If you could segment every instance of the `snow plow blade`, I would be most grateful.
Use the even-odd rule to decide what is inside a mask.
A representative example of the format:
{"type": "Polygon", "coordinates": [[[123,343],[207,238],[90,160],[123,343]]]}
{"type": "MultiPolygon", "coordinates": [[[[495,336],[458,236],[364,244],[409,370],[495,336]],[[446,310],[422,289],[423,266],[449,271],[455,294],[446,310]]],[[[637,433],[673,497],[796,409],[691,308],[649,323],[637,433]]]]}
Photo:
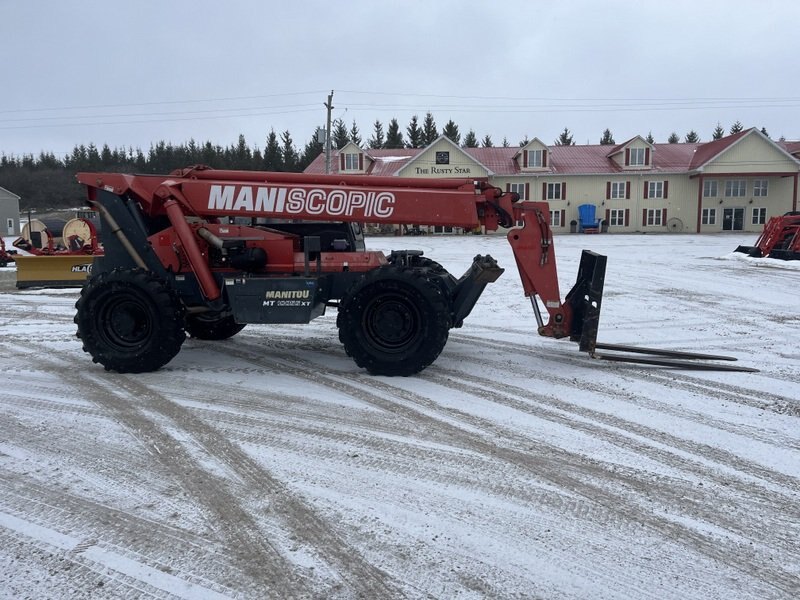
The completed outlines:
{"type": "Polygon", "coordinates": [[[81,288],[92,271],[94,256],[82,254],[52,254],[50,255],[17,255],[15,259],[17,267],[17,278],[16,285],[17,289],[38,288],[81,288]]]}

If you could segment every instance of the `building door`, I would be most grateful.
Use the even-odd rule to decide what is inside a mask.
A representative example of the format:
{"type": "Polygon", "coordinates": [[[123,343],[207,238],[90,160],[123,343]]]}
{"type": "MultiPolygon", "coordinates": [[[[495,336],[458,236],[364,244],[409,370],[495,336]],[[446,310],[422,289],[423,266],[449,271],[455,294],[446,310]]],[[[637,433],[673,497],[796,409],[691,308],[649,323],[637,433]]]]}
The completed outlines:
{"type": "Polygon", "coordinates": [[[723,218],[722,229],[725,231],[739,231],[743,230],[744,214],[744,208],[723,208],[723,218]]]}
{"type": "Polygon", "coordinates": [[[14,235],[15,233],[14,223],[15,224],[13,219],[9,218],[8,220],[7,218],[7,235],[14,235]]]}

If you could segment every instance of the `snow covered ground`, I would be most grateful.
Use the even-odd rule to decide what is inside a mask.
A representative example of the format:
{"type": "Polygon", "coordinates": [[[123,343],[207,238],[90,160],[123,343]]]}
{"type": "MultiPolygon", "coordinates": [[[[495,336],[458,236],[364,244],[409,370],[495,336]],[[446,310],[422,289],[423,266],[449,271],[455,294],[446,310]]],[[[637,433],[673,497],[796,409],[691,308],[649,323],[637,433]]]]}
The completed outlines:
{"type": "Polygon", "coordinates": [[[692,372],[592,361],[571,343],[536,337],[532,311],[523,293],[504,237],[371,238],[368,245],[382,249],[417,247],[459,275],[478,253],[491,253],[508,271],[487,290],[462,329],[454,329],[439,361],[415,378],[368,377],[346,357],[338,341],[334,311],[308,326],[251,326],[225,343],[188,340],[175,360],[159,372],[136,376],[107,373],[82,352],[72,320],[77,290],[16,292],[8,273],[0,296],[0,598],[292,598],[522,598],[787,599],[800,597],[800,264],[734,255],[733,248],[756,241],[749,235],[568,235],[555,238],[564,294],[574,278],[583,246],[609,256],[600,340],[734,355],[759,373],[692,372]]]}

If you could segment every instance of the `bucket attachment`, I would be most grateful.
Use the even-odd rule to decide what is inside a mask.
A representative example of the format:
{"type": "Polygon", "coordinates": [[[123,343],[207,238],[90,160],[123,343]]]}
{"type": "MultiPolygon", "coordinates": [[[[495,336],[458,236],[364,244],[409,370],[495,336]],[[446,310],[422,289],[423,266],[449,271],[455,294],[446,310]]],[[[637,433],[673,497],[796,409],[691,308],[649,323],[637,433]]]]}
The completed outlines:
{"type": "Polygon", "coordinates": [[[584,249],[581,258],[576,283],[567,295],[565,301],[572,309],[573,315],[570,339],[578,342],[580,351],[588,352],[592,358],[616,362],[623,362],[693,370],[757,372],[754,368],[697,361],[736,361],[736,357],[670,350],[665,350],[635,346],[599,343],[597,337],[605,276],[607,257],[584,249]],[[611,350],[616,353],[598,353],[597,350],[611,350]]]}
{"type": "Polygon", "coordinates": [[[761,257],[761,253],[760,249],[756,246],[749,246],[739,245],[733,252],[743,253],[748,255],[752,257],[761,257]]]}

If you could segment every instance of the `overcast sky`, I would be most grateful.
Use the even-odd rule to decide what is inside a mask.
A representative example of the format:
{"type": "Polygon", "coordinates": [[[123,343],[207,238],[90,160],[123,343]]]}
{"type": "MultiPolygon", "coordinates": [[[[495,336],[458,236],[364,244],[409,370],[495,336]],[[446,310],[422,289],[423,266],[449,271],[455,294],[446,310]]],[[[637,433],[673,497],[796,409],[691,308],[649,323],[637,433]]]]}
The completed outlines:
{"type": "Polygon", "coordinates": [[[617,142],[651,131],[657,143],[693,130],[708,141],[718,121],[727,131],[737,119],[746,127],[765,127],[772,138],[800,139],[800,80],[797,55],[800,3],[796,0],[710,1],[607,0],[489,1],[261,1],[79,0],[0,0],[0,155],[53,152],[62,157],[78,143],[147,149],[159,139],[180,144],[191,139],[228,146],[242,133],[250,145],[263,148],[270,129],[289,130],[299,150],[325,120],[325,96],[334,90],[333,117],[356,123],[365,141],[372,135],[374,122],[397,118],[403,133],[412,116],[432,112],[440,130],[452,118],[464,136],[470,129],[500,145],[505,137],[513,146],[527,136],[551,144],[566,126],[579,144],[596,144],[607,127],[617,142]]]}

